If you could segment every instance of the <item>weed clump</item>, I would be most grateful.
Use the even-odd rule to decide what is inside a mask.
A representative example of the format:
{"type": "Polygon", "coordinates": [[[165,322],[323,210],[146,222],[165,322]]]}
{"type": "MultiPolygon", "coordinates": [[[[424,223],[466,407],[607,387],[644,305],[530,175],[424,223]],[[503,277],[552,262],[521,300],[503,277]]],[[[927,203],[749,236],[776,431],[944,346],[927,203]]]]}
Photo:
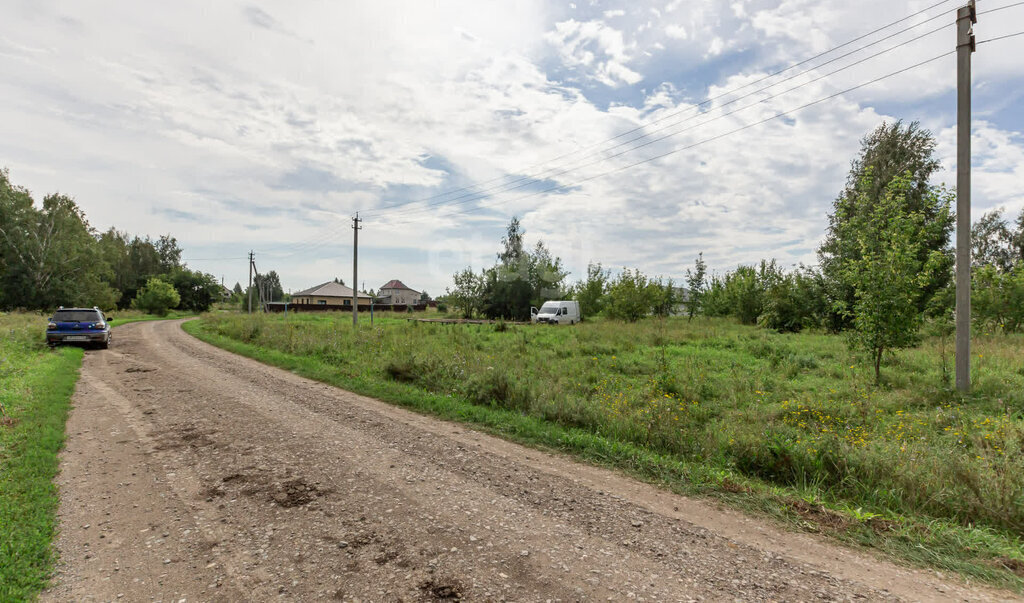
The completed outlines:
{"type": "Polygon", "coordinates": [[[465,394],[472,403],[483,405],[492,405],[519,411],[526,411],[531,407],[533,396],[529,389],[521,384],[512,376],[502,370],[490,369],[481,374],[475,375],[467,382],[465,394]]]}

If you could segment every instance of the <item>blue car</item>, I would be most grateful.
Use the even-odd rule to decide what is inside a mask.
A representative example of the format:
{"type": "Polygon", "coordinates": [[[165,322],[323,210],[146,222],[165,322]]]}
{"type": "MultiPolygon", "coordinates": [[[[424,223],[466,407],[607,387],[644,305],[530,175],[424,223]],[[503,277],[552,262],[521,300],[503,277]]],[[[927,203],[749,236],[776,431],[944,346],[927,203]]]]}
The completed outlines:
{"type": "Polygon", "coordinates": [[[68,308],[60,307],[49,321],[46,335],[47,343],[51,347],[61,344],[76,344],[97,346],[102,349],[107,349],[111,340],[111,329],[106,317],[98,308],[68,308]]]}

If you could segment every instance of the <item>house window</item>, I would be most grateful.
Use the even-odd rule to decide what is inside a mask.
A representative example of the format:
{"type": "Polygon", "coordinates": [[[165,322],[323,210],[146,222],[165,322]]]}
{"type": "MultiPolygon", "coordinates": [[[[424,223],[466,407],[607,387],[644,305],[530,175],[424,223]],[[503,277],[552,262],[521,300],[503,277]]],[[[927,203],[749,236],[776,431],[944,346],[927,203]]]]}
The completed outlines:
{"type": "Polygon", "coordinates": [[[322,300],[317,300],[317,304],[320,305],[326,305],[326,300],[324,300],[320,299],[322,300]]]}
{"type": "Polygon", "coordinates": [[[347,299],[343,300],[343,302],[344,305],[349,306],[351,305],[351,300],[347,299]]]}

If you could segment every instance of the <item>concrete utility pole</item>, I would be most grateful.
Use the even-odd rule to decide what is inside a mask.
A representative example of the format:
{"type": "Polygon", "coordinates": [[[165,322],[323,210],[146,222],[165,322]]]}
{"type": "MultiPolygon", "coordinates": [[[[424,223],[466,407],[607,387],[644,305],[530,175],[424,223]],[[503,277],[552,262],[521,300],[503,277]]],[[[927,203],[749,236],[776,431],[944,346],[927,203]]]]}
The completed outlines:
{"type": "Polygon", "coordinates": [[[354,243],[353,264],[353,293],[352,300],[353,326],[358,326],[358,259],[358,232],[361,228],[360,224],[361,220],[357,213],[353,218],[354,243]]]}
{"type": "Polygon", "coordinates": [[[252,250],[249,253],[249,282],[247,291],[248,299],[248,313],[251,314],[252,312],[252,274],[254,263],[254,254],[252,250]]]}
{"type": "Polygon", "coordinates": [[[957,82],[958,96],[957,119],[957,199],[956,300],[955,319],[956,325],[955,360],[956,388],[963,393],[970,392],[970,337],[971,303],[971,205],[970,197],[971,179],[971,55],[976,48],[972,25],[978,21],[975,0],[970,0],[967,6],[957,9],[957,82]]]}

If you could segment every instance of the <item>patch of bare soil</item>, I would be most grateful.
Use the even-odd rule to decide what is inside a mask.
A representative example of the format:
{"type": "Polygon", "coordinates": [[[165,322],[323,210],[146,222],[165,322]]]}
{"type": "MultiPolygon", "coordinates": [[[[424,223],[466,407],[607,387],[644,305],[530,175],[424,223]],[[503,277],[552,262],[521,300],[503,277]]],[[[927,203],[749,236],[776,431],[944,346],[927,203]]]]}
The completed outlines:
{"type": "MultiPolygon", "coordinates": [[[[47,601],[88,600],[236,601],[247,600],[453,601],[885,600],[1011,599],[1012,594],[976,588],[926,572],[906,569],[836,546],[813,534],[788,532],[707,503],[680,497],[606,470],[582,465],[301,378],[207,346],[183,333],[176,322],[143,322],[122,326],[110,350],[87,352],[71,416],[59,483],[61,495],[60,569],[54,585],[42,598],[47,601]]],[[[797,509],[812,525],[828,527],[843,519],[808,504],[797,509]]]]}

